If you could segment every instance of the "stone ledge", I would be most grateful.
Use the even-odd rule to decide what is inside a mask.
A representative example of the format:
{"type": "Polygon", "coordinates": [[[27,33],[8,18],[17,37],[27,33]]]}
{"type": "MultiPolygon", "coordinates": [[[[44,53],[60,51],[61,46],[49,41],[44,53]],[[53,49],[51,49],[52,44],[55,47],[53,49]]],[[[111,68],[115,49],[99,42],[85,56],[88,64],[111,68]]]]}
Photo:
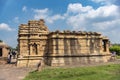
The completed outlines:
{"type": "Polygon", "coordinates": [[[19,58],[16,60],[41,60],[41,58],[19,58]]]}
{"type": "Polygon", "coordinates": [[[75,54],[65,55],[54,54],[56,55],[48,56],[44,56],[47,57],[88,57],[101,56],[111,56],[111,54],[98,54],[94,55],[96,54],[92,55],[94,54],[90,55],[79,55],[75,54]]]}

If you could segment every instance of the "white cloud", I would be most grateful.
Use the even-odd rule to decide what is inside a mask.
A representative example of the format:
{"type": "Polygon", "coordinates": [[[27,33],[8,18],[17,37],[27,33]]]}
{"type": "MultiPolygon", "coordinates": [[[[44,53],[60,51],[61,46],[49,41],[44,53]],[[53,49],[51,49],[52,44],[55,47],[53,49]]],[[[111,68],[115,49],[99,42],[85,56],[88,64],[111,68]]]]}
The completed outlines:
{"type": "Polygon", "coordinates": [[[112,16],[116,18],[117,17],[119,16],[119,11],[118,13],[119,9],[118,6],[114,5],[109,5],[107,6],[103,6],[96,9],[97,10],[94,9],[88,12],[88,16],[92,18],[99,17],[99,18],[102,17],[103,18],[108,17],[112,17],[112,16]]]}
{"type": "Polygon", "coordinates": [[[86,30],[86,25],[87,27],[86,23],[87,24],[85,20],[87,19],[84,18],[84,14],[83,16],[80,14],[73,16],[68,16],[67,20],[67,24],[73,28],[75,30],[86,30]]]}
{"type": "MultiPolygon", "coordinates": [[[[105,35],[107,35],[112,43],[120,43],[120,36],[119,38],[120,30],[120,19],[117,20],[110,23],[109,24],[108,26],[111,28],[107,28],[105,32],[104,31],[105,35]]],[[[101,24],[101,26],[102,26],[102,25],[101,24]]]]}
{"type": "Polygon", "coordinates": [[[47,22],[51,23],[55,23],[53,22],[61,19],[62,21],[64,18],[65,17],[58,14],[54,15],[50,17],[47,17],[46,21],[47,19],[47,22]]]}
{"type": "Polygon", "coordinates": [[[48,8],[44,8],[46,9],[33,9],[34,13],[35,13],[34,18],[34,19],[38,19],[36,20],[41,19],[45,19],[47,21],[45,22],[52,23],[57,20],[62,19],[64,19],[64,17],[59,14],[54,15],[50,15],[51,12],[50,12],[48,8]]]}
{"type": "Polygon", "coordinates": [[[81,13],[79,12],[83,13],[81,12],[86,12],[92,9],[92,7],[90,6],[83,7],[82,4],[78,3],[74,3],[76,4],[69,4],[68,7],[67,12],[70,13],[70,12],[75,13],[81,13]]]}
{"type": "Polygon", "coordinates": [[[48,18],[46,17],[50,14],[47,13],[49,13],[48,8],[44,8],[46,9],[33,9],[34,13],[35,13],[34,17],[35,19],[39,19],[44,18],[42,19],[48,18]]]}
{"type": "Polygon", "coordinates": [[[34,9],[33,8],[34,12],[42,14],[46,13],[45,14],[48,12],[48,8],[44,8],[46,9],[34,9]]]}
{"type": "Polygon", "coordinates": [[[0,26],[0,30],[12,31],[12,30],[9,25],[5,23],[1,23],[0,26]]]}
{"type": "Polygon", "coordinates": [[[114,24],[116,20],[117,21],[120,17],[119,11],[119,7],[115,5],[110,5],[102,6],[96,9],[93,9],[90,5],[88,9],[88,6],[83,7],[80,3],[75,3],[77,4],[71,4],[73,5],[69,4],[68,6],[67,15],[67,23],[69,26],[73,26],[73,29],[80,30],[93,30],[97,29],[102,30],[109,28],[109,25],[115,26],[111,24],[114,22],[114,24]],[[75,13],[73,12],[77,12],[76,14],[72,15],[72,13],[75,13]],[[77,10],[76,8],[75,10],[75,6],[79,9],[77,10]]]}
{"type": "Polygon", "coordinates": [[[27,7],[25,6],[23,6],[22,10],[23,12],[27,11],[27,7]]]}
{"type": "Polygon", "coordinates": [[[86,17],[90,10],[91,12],[93,10],[92,6],[87,6],[83,7],[82,4],[78,3],[73,3],[75,4],[69,4],[67,10],[66,14],[65,12],[66,20],[66,21],[69,26],[73,26],[73,29],[76,30],[86,30],[87,23],[88,23],[86,19],[86,17]]]}
{"type": "Polygon", "coordinates": [[[15,17],[13,20],[15,23],[19,23],[19,17],[15,17]]]}
{"type": "Polygon", "coordinates": [[[117,20],[103,22],[95,23],[92,24],[95,29],[98,30],[108,30],[113,28],[117,28],[118,30],[120,23],[120,19],[115,19],[117,20]],[[96,27],[96,25],[97,25],[97,26],[96,27]]]}

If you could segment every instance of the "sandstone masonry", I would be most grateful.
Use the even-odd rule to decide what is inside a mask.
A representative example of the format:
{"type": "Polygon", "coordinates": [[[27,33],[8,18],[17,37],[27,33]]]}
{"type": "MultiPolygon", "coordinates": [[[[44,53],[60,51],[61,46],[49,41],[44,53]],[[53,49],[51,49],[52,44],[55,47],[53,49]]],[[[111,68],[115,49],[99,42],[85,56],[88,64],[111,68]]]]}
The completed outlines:
{"type": "Polygon", "coordinates": [[[19,44],[18,45],[19,50],[18,52],[19,54],[17,62],[17,66],[20,67],[27,66],[25,67],[35,66],[39,61],[39,60],[43,59],[45,61],[43,61],[45,65],[56,66],[63,66],[76,65],[93,63],[100,62],[107,62],[110,60],[111,56],[109,50],[109,39],[106,37],[101,35],[100,33],[96,32],[75,31],[68,31],[70,30],[60,31],[58,30],[54,32],[50,32],[48,29],[48,27],[43,23],[45,23],[43,19],[37,20],[39,21],[33,20],[29,21],[28,24],[22,24],[19,26],[18,41],[19,44]]]}

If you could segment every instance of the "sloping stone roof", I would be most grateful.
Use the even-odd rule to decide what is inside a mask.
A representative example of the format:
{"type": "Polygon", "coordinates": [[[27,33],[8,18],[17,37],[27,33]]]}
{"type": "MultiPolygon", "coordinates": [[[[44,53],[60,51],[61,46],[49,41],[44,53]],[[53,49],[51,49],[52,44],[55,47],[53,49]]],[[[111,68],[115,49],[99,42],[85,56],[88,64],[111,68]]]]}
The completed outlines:
{"type": "Polygon", "coordinates": [[[2,42],[0,42],[0,47],[5,47],[9,48],[9,47],[6,43],[2,42]]]}

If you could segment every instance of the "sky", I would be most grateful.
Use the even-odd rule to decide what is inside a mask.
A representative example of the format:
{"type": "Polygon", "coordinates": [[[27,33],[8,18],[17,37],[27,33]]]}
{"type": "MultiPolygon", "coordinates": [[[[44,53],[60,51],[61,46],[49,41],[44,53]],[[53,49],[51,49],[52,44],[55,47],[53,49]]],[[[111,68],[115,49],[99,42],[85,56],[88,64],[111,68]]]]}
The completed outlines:
{"type": "Polygon", "coordinates": [[[48,27],[50,31],[61,30],[61,31],[66,30],[74,31],[72,30],[81,31],[88,31],[99,32],[106,36],[110,39],[111,43],[120,43],[120,0],[0,0],[0,40],[2,40],[7,44],[10,46],[15,48],[17,46],[18,42],[17,43],[19,25],[22,24],[28,24],[26,23],[30,20],[35,20],[44,19],[46,23],[45,23],[48,27]]]}

